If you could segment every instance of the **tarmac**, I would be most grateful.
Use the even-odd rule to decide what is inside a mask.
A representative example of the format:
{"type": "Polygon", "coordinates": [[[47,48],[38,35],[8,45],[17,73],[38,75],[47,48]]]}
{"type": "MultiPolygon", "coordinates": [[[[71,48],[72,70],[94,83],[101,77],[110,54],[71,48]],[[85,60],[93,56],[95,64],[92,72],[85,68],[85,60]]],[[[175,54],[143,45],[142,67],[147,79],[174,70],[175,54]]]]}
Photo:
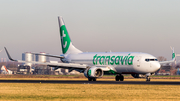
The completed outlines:
{"type": "Polygon", "coordinates": [[[180,85],[180,80],[179,82],[163,81],[147,81],[149,82],[145,81],[89,81],[83,80],[85,81],[77,80],[0,80],[0,83],[50,83],[54,84],[52,83],[57,84],[134,84],[139,85],[137,84],[144,85],[180,85]]]}

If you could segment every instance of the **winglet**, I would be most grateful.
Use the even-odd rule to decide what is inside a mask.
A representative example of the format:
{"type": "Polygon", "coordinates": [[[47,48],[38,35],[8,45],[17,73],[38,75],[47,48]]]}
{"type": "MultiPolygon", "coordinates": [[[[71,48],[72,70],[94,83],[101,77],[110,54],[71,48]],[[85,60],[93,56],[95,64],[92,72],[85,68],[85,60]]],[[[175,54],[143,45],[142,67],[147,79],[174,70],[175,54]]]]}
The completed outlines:
{"type": "Polygon", "coordinates": [[[174,47],[171,47],[170,45],[170,47],[172,51],[172,59],[175,59],[176,57],[176,55],[174,51],[174,47]]]}
{"type": "Polygon", "coordinates": [[[6,47],[4,47],[8,57],[11,61],[18,61],[13,59],[12,59],[7,50],[6,47]]]}
{"type": "MultiPolygon", "coordinates": [[[[174,47],[171,47],[170,45],[170,47],[172,51],[172,60],[168,61],[161,61],[160,64],[175,63],[176,65],[176,55],[178,54],[175,54],[174,47]]],[[[179,53],[178,55],[180,55],[179,53]]]]}

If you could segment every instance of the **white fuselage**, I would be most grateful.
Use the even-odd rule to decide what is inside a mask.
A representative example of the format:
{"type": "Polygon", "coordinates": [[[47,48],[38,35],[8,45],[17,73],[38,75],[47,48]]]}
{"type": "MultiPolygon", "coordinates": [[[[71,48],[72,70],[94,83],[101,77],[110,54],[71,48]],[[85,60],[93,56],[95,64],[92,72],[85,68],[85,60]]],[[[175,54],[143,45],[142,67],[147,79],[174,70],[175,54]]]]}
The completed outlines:
{"type": "Polygon", "coordinates": [[[140,74],[153,73],[159,69],[160,68],[160,64],[155,57],[151,55],[146,53],[134,52],[95,52],[90,53],[86,52],[88,53],[71,54],[65,55],[65,60],[70,63],[73,63],[86,64],[90,66],[113,66],[117,73],[126,74],[131,74],[135,73],[140,74]]]}

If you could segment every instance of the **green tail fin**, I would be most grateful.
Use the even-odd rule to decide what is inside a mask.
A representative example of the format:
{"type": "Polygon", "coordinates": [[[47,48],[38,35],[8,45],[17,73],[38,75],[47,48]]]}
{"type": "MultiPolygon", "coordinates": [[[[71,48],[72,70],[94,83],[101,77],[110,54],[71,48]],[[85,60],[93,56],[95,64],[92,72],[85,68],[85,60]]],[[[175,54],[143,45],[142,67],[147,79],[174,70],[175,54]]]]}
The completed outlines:
{"type": "Polygon", "coordinates": [[[173,60],[176,56],[174,50],[174,46],[172,49],[171,47],[172,53],[172,58],[173,60]]]}
{"type": "Polygon", "coordinates": [[[59,26],[60,32],[61,43],[62,49],[63,54],[78,53],[79,53],[83,52],[79,50],[73,46],[70,38],[67,30],[62,17],[58,17],[59,26]]]}

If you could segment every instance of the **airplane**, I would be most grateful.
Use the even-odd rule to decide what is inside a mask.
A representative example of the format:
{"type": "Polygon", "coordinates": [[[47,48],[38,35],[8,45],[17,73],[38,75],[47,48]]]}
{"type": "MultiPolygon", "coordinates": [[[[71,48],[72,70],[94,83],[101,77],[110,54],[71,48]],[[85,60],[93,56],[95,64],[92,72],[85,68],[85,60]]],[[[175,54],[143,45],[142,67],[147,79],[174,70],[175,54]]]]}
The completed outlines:
{"type": "MultiPolygon", "coordinates": [[[[116,75],[115,78],[116,81],[123,81],[125,77],[121,74],[130,74],[135,78],[139,78],[143,77],[146,78],[146,81],[150,81],[150,75],[154,74],[160,68],[162,64],[173,63],[175,60],[175,55],[174,50],[173,48],[172,60],[168,61],[159,62],[156,57],[152,55],[147,53],[137,52],[83,52],[74,46],[71,40],[68,32],[62,17],[58,17],[61,43],[62,51],[63,54],[59,55],[40,54],[36,53],[31,53],[33,54],[40,55],[57,58],[60,58],[63,63],[50,63],[48,62],[44,63],[32,61],[28,63],[41,64],[46,65],[51,67],[55,67],[55,69],[62,68],[69,69],[69,73],[73,70],[75,70],[81,73],[84,73],[84,77],[88,78],[88,81],[96,81],[97,78],[101,78],[104,74],[112,74],[116,75]]],[[[6,48],[4,47],[8,57],[10,60],[19,62],[23,63],[27,63],[27,62],[28,61],[16,60],[12,59],[6,48]]]]}
{"type": "Polygon", "coordinates": [[[6,68],[7,67],[3,65],[1,68],[1,73],[6,74],[12,74],[12,71],[6,68]]]}

